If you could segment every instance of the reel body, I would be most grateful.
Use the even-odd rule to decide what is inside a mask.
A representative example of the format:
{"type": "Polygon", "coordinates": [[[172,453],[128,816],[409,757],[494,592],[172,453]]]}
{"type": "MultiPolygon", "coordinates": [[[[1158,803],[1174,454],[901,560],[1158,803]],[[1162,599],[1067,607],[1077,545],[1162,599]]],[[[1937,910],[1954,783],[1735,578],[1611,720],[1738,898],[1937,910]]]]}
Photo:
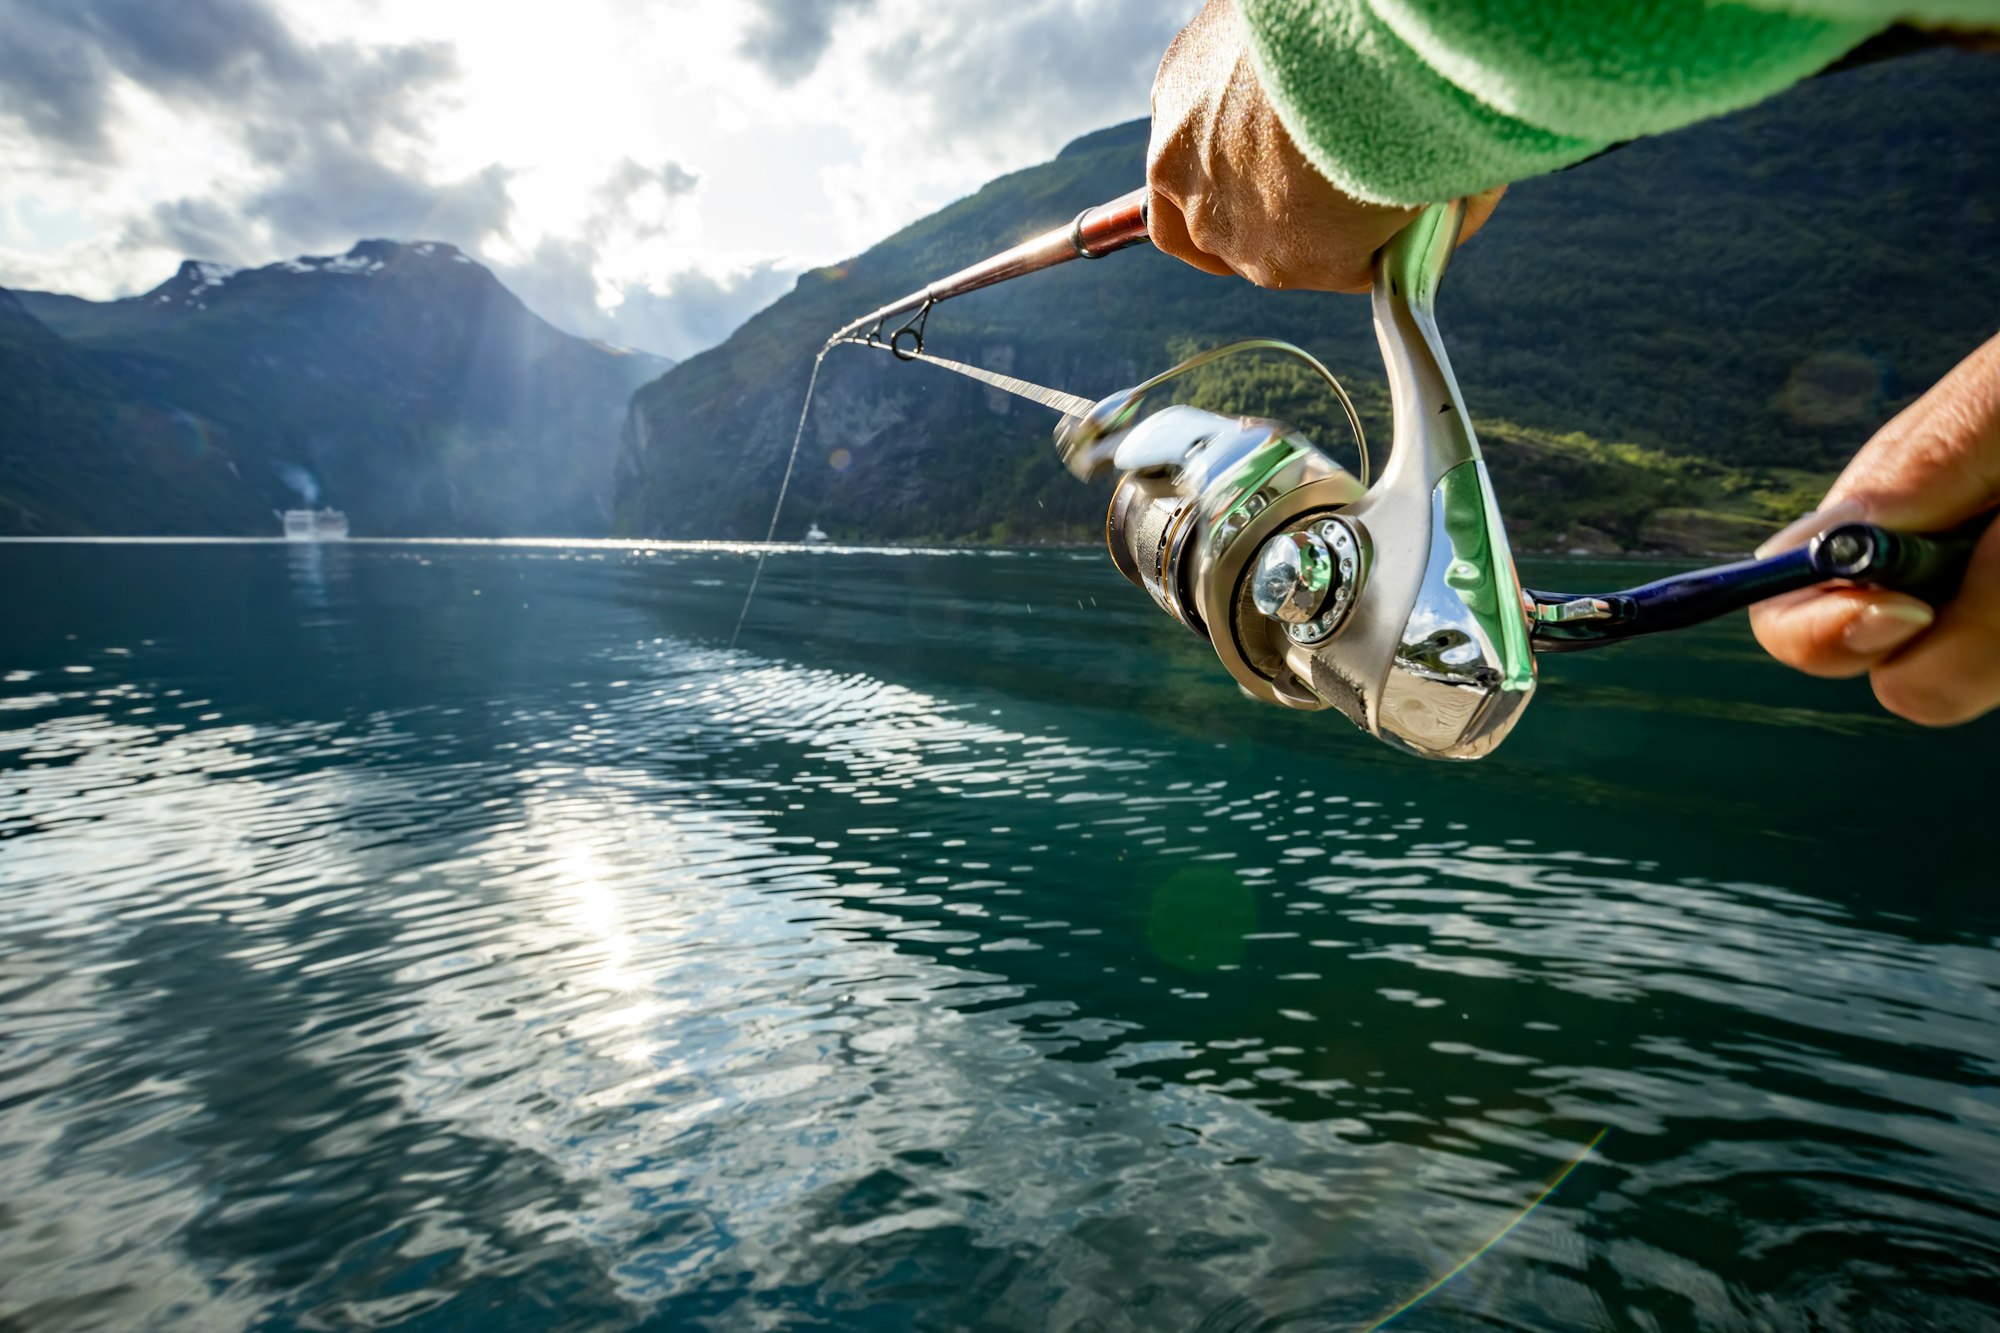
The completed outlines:
{"type": "Polygon", "coordinates": [[[1139,420],[1140,399],[1157,380],[1107,399],[1057,433],[1066,462],[1081,477],[1115,468],[1120,474],[1107,517],[1107,541],[1116,567],[1173,617],[1206,639],[1247,694],[1295,709],[1337,709],[1369,734],[1425,757],[1467,759],[1487,754],[1507,735],[1532,696],[1535,678],[1529,615],[1484,464],[1432,318],[1432,298],[1457,237],[1463,209],[1454,205],[1427,212],[1377,257],[1373,314],[1391,385],[1396,437],[1384,475],[1370,487],[1283,424],[1172,406],[1139,420]]]}

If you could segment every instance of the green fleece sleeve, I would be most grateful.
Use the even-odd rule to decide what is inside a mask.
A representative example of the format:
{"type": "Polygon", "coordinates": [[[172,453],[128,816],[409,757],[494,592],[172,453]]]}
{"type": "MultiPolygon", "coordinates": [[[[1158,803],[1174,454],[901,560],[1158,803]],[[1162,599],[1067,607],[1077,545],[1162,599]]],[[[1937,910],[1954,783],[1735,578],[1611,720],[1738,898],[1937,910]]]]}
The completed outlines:
{"type": "Polygon", "coordinates": [[[1469,0],[1239,0],[1260,78],[1281,119],[1307,157],[1342,191],[1369,202],[1410,205],[1451,198],[1567,166],[1620,141],[1665,131],[1756,103],[1827,65],[1895,21],[1984,28],[2000,26],[2000,0],[1469,0]]]}

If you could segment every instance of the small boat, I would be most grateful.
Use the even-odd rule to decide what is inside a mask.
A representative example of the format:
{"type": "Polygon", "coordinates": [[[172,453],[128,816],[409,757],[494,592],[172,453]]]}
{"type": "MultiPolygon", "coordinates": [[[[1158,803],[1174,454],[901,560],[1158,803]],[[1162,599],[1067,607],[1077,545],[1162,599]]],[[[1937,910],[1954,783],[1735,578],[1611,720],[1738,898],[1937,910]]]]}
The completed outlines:
{"type": "Polygon", "coordinates": [[[810,524],[804,539],[806,544],[815,545],[828,543],[832,538],[815,523],[810,524]]]}
{"type": "Polygon", "coordinates": [[[294,541],[318,541],[346,539],[349,535],[348,519],[343,512],[330,508],[316,509],[291,509],[282,512],[285,538],[294,541]]]}

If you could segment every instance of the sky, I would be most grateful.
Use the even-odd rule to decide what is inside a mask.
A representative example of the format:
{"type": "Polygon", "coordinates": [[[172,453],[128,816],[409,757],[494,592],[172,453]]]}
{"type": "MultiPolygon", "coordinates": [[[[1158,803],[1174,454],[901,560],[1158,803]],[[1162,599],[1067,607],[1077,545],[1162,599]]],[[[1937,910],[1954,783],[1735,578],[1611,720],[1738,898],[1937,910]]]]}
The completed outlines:
{"type": "Polygon", "coordinates": [[[543,317],[571,332],[680,358],[717,342],[811,267],[845,258],[1001,173],[1043,160],[1079,134],[1147,114],[1151,74],[1195,0],[411,0],[0,0],[0,284],[104,299],[145,291],[169,277],[184,257],[249,267],[303,254],[339,254],[361,238],[449,241],[479,258],[543,317]]]}

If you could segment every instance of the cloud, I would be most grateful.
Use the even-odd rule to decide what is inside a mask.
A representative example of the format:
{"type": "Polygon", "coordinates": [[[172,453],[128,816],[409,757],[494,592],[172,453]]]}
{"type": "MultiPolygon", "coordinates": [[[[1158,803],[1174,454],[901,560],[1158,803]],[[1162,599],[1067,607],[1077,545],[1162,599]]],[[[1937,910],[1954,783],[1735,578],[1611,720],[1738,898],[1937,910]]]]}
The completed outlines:
{"type": "Polygon", "coordinates": [[[622,301],[610,314],[616,341],[680,358],[722,342],[748,318],[791,289],[800,271],[783,260],[764,260],[721,274],[693,268],[669,275],[651,287],[631,286],[622,293],[622,301]]]}
{"type": "Polygon", "coordinates": [[[122,248],[132,250],[159,250],[180,256],[233,263],[251,247],[240,210],[223,206],[213,199],[184,199],[162,202],[126,224],[116,242],[122,248]]]}
{"type": "MultiPolygon", "coordinates": [[[[548,237],[515,262],[490,264],[497,277],[540,317],[572,334],[614,341],[612,325],[598,303],[598,281],[594,272],[597,251],[586,240],[548,237]]],[[[661,350],[639,344],[630,344],[649,351],[661,350]]]]}
{"type": "Polygon", "coordinates": [[[424,164],[422,138],[426,109],[457,74],[452,48],[434,41],[366,46],[346,41],[307,43],[262,0],[14,0],[0,30],[0,119],[11,115],[43,149],[73,152],[111,174],[121,154],[121,84],[143,91],[161,112],[197,119],[248,168],[232,178],[196,181],[201,192],[155,200],[125,220],[118,232],[119,248],[243,262],[303,251],[342,250],[363,236],[427,237],[470,247],[506,228],[508,171],[496,164],[456,180],[434,181],[424,164]]]}
{"type": "Polygon", "coordinates": [[[896,92],[900,114],[938,144],[978,141],[1006,152],[1025,141],[1044,142],[1055,127],[1059,143],[1105,125],[1146,115],[1152,76],[1169,41],[1191,15],[1194,6],[1161,5],[1158,0],[1015,0],[953,8],[921,6],[894,27],[875,34],[864,58],[873,81],[896,92]]]}
{"type": "MultiPolygon", "coordinates": [[[[449,49],[436,43],[366,49],[340,42],[308,47],[260,0],[11,0],[0,42],[0,115],[16,119],[33,135],[98,160],[115,155],[116,87],[122,78],[165,102],[240,114],[250,142],[276,127],[327,124],[354,139],[369,140],[383,124],[409,130],[408,104],[412,95],[452,74],[449,49]]],[[[283,155],[283,133],[268,137],[261,156],[283,155]]]]}
{"type": "Polygon", "coordinates": [[[782,86],[791,86],[811,74],[833,41],[833,23],[843,10],[866,11],[874,0],[752,0],[755,14],[738,47],[738,53],[763,70],[771,79],[782,86]]]}
{"type": "Polygon", "coordinates": [[[123,251],[150,251],[239,265],[303,253],[343,252],[360,238],[444,240],[470,252],[486,239],[504,232],[511,212],[507,170],[495,164],[458,181],[431,182],[338,144],[325,144],[290,164],[290,169],[261,188],[225,200],[214,197],[185,197],[158,202],[124,224],[115,243],[123,251]]]}
{"type": "Polygon", "coordinates": [[[41,12],[52,6],[17,0],[19,6],[0,45],[0,114],[19,120],[35,137],[57,142],[74,151],[96,156],[105,153],[103,74],[95,46],[56,17],[41,12]]]}
{"type": "Polygon", "coordinates": [[[36,136],[96,157],[111,150],[112,85],[120,74],[147,88],[172,95],[225,96],[255,68],[280,78],[298,72],[297,54],[284,28],[254,0],[180,0],[169,6],[143,0],[14,0],[0,47],[0,108],[22,121],[36,136]]]}
{"type": "Polygon", "coordinates": [[[751,259],[708,269],[685,263],[663,274],[646,261],[673,262],[676,249],[670,238],[678,219],[657,210],[692,202],[698,179],[673,161],[648,169],[626,158],[595,193],[599,208],[573,237],[544,237],[529,253],[512,262],[494,263],[495,273],[536,313],[566,331],[681,359],[723,340],[751,315],[791,288],[802,266],[788,259],[751,259]]]}
{"type": "Polygon", "coordinates": [[[598,191],[600,199],[615,203],[647,188],[658,188],[666,197],[691,193],[699,183],[699,176],[671,160],[654,167],[644,166],[626,156],[598,191]]]}
{"type": "Polygon", "coordinates": [[[444,240],[469,251],[505,229],[511,208],[507,191],[508,171],[496,164],[459,181],[436,183],[387,166],[367,155],[333,143],[305,156],[277,183],[244,201],[244,214],[265,224],[281,251],[343,249],[360,237],[444,240]]]}
{"type": "Polygon", "coordinates": [[[560,25],[515,7],[446,0],[394,6],[355,0],[0,0],[0,156],[10,187],[0,199],[0,281],[106,296],[150,288],[184,255],[240,265],[343,250],[362,237],[449,240],[488,263],[540,313],[572,331],[680,356],[716,341],[788,287],[800,269],[847,256],[1000,173],[1038,160],[1078,134],[1143,113],[1156,59],[1197,0],[758,0],[585,0],[560,25]]]}
{"type": "Polygon", "coordinates": [[[632,241],[648,240],[665,234],[672,225],[676,201],[692,196],[701,181],[698,175],[671,159],[651,168],[626,156],[594,193],[597,209],[583,225],[583,235],[598,246],[620,235],[632,241]]]}

